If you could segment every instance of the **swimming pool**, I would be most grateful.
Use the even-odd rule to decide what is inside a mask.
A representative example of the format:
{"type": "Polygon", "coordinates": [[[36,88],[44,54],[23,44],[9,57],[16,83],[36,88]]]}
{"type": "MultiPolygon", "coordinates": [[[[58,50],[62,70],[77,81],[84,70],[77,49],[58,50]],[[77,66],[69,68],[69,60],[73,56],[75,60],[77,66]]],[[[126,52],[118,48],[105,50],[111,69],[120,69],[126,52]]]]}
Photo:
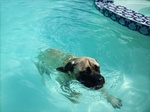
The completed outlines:
{"type": "Polygon", "coordinates": [[[150,110],[149,106],[150,98],[150,91],[149,87],[150,83],[150,38],[139,33],[131,30],[116,23],[99,13],[95,8],[92,0],[66,0],[62,1],[58,0],[12,0],[1,0],[1,77],[1,112],[78,112],[101,112],[99,111],[108,112],[147,112],[150,110]],[[123,101],[123,108],[115,110],[106,100],[102,99],[99,101],[96,100],[97,97],[93,95],[87,95],[85,101],[78,104],[74,104],[64,97],[55,91],[55,84],[51,83],[48,87],[52,87],[50,91],[43,83],[38,71],[33,62],[37,56],[41,49],[45,49],[48,48],[56,48],[78,56],[89,56],[97,59],[101,66],[101,71],[106,80],[106,86],[109,90],[123,101]]]}

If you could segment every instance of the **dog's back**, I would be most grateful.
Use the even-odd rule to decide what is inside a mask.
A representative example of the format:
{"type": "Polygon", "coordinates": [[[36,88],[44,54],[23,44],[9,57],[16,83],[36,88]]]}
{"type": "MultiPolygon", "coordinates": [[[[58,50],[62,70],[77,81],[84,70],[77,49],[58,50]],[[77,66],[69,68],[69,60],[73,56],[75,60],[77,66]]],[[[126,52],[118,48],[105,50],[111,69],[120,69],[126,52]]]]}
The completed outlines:
{"type": "Polygon", "coordinates": [[[41,75],[44,73],[48,74],[49,71],[52,70],[56,69],[57,67],[65,65],[72,56],[73,58],[73,56],[65,52],[55,49],[50,48],[48,49],[44,50],[46,51],[41,51],[38,56],[37,59],[39,60],[35,63],[41,75]]]}

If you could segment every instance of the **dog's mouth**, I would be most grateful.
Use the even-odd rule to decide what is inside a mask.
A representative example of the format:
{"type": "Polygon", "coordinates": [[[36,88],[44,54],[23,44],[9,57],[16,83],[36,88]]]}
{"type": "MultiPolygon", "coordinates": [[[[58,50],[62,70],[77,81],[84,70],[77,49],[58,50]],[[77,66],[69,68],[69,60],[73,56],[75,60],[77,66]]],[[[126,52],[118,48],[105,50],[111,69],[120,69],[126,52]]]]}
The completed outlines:
{"type": "Polygon", "coordinates": [[[102,85],[97,85],[93,87],[93,89],[97,89],[95,90],[102,88],[104,86],[102,85]]]}
{"type": "Polygon", "coordinates": [[[79,81],[80,83],[89,88],[97,90],[98,89],[102,88],[103,86],[103,84],[100,84],[94,85],[90,83],[86,83],[85,81],[79,81]]]}

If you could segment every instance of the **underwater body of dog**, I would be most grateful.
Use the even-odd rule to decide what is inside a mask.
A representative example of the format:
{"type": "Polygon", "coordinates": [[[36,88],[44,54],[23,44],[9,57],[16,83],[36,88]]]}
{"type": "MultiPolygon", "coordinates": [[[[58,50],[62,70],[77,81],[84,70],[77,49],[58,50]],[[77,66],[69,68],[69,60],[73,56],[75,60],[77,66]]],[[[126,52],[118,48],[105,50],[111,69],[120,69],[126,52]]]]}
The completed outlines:
{"type": "Polygon", "coordinates": [[[105,82],[105,81],[104,77],[100,74],[100,68],[98,63],[95,59],[88,57],[77,57],[62,51],[56,49],[52,49],[50,48],[43,51],[41,51],[37,58],[39,60],[35,63],[42,77],[43,76],[44,78],[44,74],[49,75],[53,75],[50,73],[54,71],[52,70],[57,70],[59,73],[59,77],[56,79],[59,84],[60,84],[60,88],[65,92],[67,92],[70,94],[63,94],[64,96],[74,103],[78,103],[78,100],[77,100],[80,96],[81,95],[80,93],[73,90],[69,87],[69,82],[73,80],[80,82],[84,87],[97,91],[101,90],[100,91],[107,100],[107,101],[111,103],[114,108],[120,108],[122,105],[122,101],[119,99],[114,97],[110,94],[107,91],[103,86],[105,82]]]}

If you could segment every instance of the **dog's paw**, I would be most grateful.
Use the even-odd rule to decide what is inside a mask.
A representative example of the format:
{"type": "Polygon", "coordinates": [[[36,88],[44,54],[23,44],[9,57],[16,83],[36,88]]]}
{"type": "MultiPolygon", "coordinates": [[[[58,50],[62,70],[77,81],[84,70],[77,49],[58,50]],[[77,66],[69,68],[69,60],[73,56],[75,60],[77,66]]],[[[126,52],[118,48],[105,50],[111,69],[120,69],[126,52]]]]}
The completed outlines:
{"type": "Polygon", "coordinates": [[[79,102],[79,101],[71,98],[67,98],[73,103],[78,104],[79,102]]]}
{"type": "Polygon", "coordinates": [[[120,109],[122,105],[122,100],[114,97],[110,95],[110,96],[107,97],[107,101],[111,103],[114,108],[119,108],[120,109]]]}
{"type": "Polygon", "coordinates": [[[70,97],[79,98],[81,95],[82,94],[73,90],[70,94],[70,97]]]}

